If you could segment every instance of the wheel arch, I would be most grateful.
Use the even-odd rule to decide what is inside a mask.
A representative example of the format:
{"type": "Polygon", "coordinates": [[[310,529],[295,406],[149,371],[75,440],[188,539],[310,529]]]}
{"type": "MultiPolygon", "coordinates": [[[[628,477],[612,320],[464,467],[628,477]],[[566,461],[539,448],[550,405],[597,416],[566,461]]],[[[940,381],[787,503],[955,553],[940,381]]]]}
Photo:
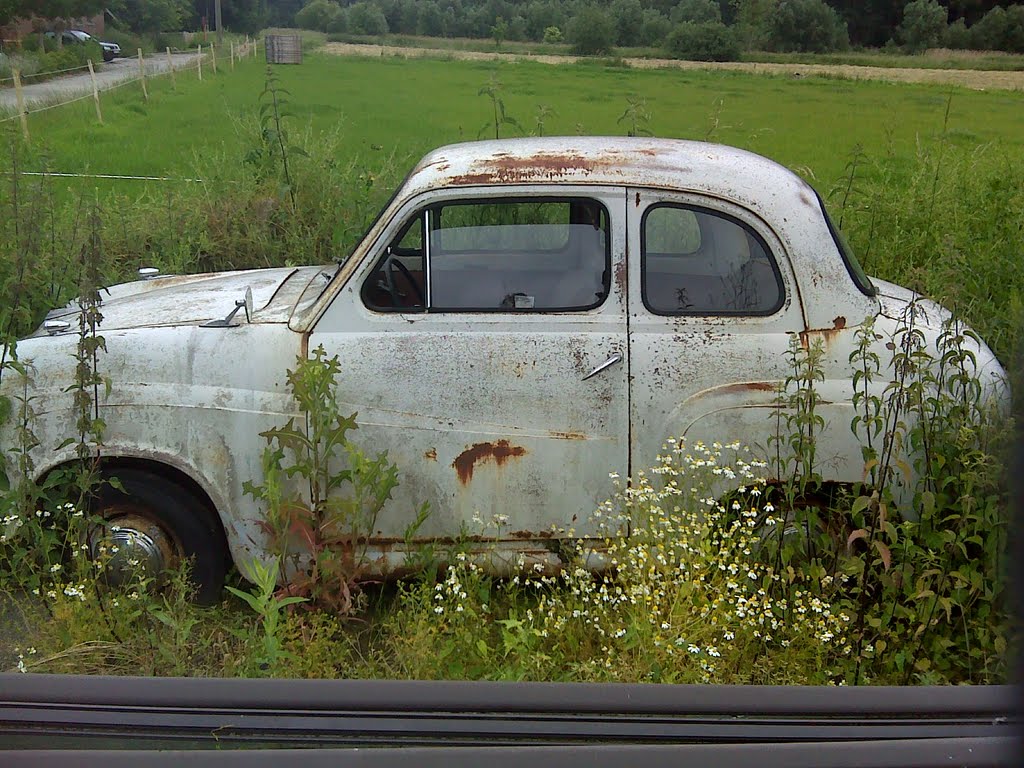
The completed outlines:
{"type": "MultiPolygon", "coordinates": [[[[226,562],[232,564],[234,560],[228,540],[228,530],[222,515],[212,497],[203,484],[182,468],[162,459],[125,455],[112,455],[99,457],[99,474],[104,477],[115,476],[117,471],[127,469],[146,472],[156,475],[180,487],[195,498],[208,511],[211,521],[215,523],[226,562]]],[[[52,474],[73,464],[75,460],[66,460],[47,468],[36,480],[41,483],[52,474]]]]}

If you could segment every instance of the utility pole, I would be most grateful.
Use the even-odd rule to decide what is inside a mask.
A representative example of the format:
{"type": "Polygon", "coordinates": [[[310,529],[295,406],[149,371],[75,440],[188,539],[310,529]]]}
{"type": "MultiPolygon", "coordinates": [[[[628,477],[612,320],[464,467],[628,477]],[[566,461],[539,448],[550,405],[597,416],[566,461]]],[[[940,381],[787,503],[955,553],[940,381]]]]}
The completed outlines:
{"type": "Polygon", "coordinates": [[[215,19],[218,47],[223,46],[223,30],[222,19],[221,0],[215,0],[215,19]]]}

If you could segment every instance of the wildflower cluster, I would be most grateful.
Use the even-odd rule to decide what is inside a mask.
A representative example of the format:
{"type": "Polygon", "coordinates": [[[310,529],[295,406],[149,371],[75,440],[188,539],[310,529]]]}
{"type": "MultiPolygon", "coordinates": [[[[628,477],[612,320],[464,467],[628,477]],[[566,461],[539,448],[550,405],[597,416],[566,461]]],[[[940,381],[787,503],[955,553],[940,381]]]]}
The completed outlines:
{"type": "Polygon", "coordinates": [[[566,570],[559,578],[561,587],[542,598],[540,614],[550,618],[551,628],[563,632],[571,622],[582,622],[600,637],[604,665],[610,669],[622,654],[630,655],[640,643],[670,664],[696,666],[699,680],[712,681],[724,660],[733,664],[753,650],[809,642],[828,653],[849,653],[846,627],[850,617],[835,611],[819,587],[792,582],[756,559],[763,523],[774,524],[772,505],[764,500],[766,480],[758,475],[765,465],[751,458],[737,443],[704,445],[698,442],[689,451],[683,442],[669,439],[650,474],[640,471],[629,486],[613,476],[619,492],[596,511],[600,527],[607,535],[602,548],[610,569],[605,577],[595,581],[583,567],[566,570]],[[739,498],[726,503],[719,500],[722,489],[738,487],[739,498]]]}

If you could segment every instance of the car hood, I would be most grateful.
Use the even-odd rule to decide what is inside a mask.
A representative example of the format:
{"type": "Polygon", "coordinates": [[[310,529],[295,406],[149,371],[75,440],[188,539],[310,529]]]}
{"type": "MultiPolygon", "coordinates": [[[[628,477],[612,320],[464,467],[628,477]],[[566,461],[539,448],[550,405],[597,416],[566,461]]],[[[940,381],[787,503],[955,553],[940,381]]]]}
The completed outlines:
{"type": "MultiPolygon", "coordinates": [[[[101,330],[119,330],[135,328],[198,325],[211,320],[224,319],[244,297],[247,289],[252,290],[254,311],[250,320],[254,323],[287,323],[293,308],[306,289],[320,273],[333,274],[333,268],[315,267],[280,268],[162,277],[121,284],[101,289],[101,330]]],[[[78,301],[73,301],[66,306],[49,312],[46,319],[71,321],[69,332],[77,332],[78,301]]],[[[246,323],[243,309],[234,318],[235,323],[246,323]]]]}

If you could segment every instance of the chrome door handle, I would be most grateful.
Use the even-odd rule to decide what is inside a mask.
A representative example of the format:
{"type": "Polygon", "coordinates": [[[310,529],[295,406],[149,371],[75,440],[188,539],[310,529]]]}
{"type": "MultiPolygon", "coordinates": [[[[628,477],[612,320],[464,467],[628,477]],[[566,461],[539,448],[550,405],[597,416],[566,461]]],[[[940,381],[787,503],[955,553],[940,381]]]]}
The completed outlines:
{"type": "Polygon", "coordinates": [[[595,376],[613,365],[622,361],[622,355],[617,353],[616,353],[603,363],[599,365],[592,370],[585,376],[581,379],[584,381],[595,376]]]}

